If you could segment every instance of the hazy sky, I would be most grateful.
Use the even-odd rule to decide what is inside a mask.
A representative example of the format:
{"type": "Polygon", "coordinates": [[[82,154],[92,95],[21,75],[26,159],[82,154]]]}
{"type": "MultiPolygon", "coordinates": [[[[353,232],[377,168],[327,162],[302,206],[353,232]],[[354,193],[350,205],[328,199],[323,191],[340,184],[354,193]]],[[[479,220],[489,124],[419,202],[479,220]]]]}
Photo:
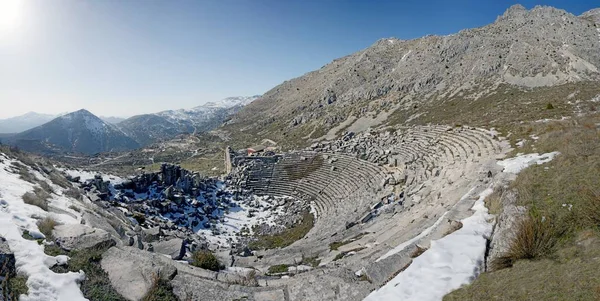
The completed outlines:
{"type": "MultiPolygon", "coordinates": [[[[229,96],[262,94],[282,82],[319,68],[334,59],[368,47],[380,38],[391,37],[410,39],[429,34],[450,34],[465,28],[481,26],[490,23],[516,1],[422,1],[272,0],[203,1],[115,0],[76,1],[58,0],[0,0],[0,119],[29,112],[58,113],[85,108],[99,115],[127,116],[169,109],[188,108],[229,96]]],[[[538,4],[552,5],[579,14],[600,4],[597,0],[577,1],[519,1],[529,9],[538,4]]]]}

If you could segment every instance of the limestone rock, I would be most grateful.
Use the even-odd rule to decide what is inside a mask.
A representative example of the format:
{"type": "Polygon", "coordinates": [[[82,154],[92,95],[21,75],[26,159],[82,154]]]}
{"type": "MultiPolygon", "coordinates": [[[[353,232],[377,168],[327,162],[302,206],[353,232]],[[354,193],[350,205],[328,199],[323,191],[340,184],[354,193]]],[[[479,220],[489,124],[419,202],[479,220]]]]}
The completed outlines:
{"type": "Polygon", "coordinates": [[[53,232],[57,245],[66,250],[80,250],[96,246],[105,243],[111,243],[112,240],[109,233],[101,229],[97,229],[79,224],[71,224],[69,225],[62,225],[56,226],[53,232]]]}
{"type": "Polygon", "coordinates": [[[102,269],[107,272],[111,283],[115,290],[128,300],[140,300],[145,296],[151,287],[153,282],[153,277],[160,277],[166,280],[172,279],[176,275],[177,270],[163,255],[142,251],[132,247],[112,247],[103,254],[101,264],[102,269]]]}

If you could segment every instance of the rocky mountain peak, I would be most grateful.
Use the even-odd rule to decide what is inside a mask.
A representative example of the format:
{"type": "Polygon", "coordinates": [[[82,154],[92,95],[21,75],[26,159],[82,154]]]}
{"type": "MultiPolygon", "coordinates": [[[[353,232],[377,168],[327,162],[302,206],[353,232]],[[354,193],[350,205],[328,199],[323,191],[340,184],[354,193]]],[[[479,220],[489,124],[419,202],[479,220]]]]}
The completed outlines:
{"type": "Polygon", "coordinates": [[[580,15],[581,18],[584,18],[589,20],[597,24],[600,24],[600,8],[597,8],[587,11],[580,15]]]}
{"type": "Polygon", "coordinates": [[[515,4],[510,7],[505,11],[503,15],[498,18],[501,19],[508,19],[516,17],[520,17],[527,13],[527,10],[523,5],[519,4],[515,4]]]}

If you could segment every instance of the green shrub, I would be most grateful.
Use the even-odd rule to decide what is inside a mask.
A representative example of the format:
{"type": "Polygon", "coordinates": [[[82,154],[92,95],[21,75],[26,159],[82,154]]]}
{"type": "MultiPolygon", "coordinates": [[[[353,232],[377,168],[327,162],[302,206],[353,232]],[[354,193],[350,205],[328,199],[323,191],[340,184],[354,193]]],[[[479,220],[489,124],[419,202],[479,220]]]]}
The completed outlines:
{"type": "Polygon", "coordinates": [[[192,260],[191,264],[197,267],[214,271],[218,271],[222,268],[216,256],[210,252],[206,250],[200,250],[192,253],[192,260]]]}
{"type": "Polygon", "coordinates": [[[554,109],[554,105],[553,107],[552,103],[548,103],[546,107],[547,110],[551,110],[554,109]]]}
{"type": "Polygon", "coordinates": [[[318,259],[318,256],[306,257],[303,256],[302,259],[302,264],[308,265],[314,267],[314,268],[318,267],[321,261],[322,260],[318,259]]]}
{"type": "Polygon", "coordinates": [[[278,264],[280,265],[276,265],[269,267],[268,272],[269,274],[273,274],[284,273],[288,272],[289,265],[285,264],[278,264]]]}

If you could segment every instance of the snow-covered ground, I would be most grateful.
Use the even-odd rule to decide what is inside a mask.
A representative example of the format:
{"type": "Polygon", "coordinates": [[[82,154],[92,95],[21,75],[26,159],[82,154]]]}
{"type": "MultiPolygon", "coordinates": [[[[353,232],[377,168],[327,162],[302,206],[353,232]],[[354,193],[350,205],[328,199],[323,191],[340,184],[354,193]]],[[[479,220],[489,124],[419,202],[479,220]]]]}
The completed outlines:
{"type": "MultiPolygon", "coordinates": [[[[484,204],[484,199],[494,191],[491,186],[475,196],[471,196],[473,189],[462,198],[476,198],[473,208],[474,214],[462,220],[462,228],[436,241],[432,241],[429,249],[415,259],[407,269],[400,273],[385,285],[372,293],[363,300],[367,301],[376,301],[416,300],[420,301],[437,300],[442,300],[443,296],[463,285],[471,283],[482,271],[485,259],[486,241],[491,236],[493,228],[493,216],[489,214],[484,204]]],[[[559,152],[543,154],[526,154],[496,162],[504,167],[504,171],[516,174],[525,168],[534,164],[541,164],[551,161],[559,152]]],[[[424,231],[432,231],[428,229],[424,231]]]]}
{"type": "Polygon", "coordinates": [[[504,172],[508,172],[517,174],[522,170],[527,167],[534,164],[538,164],[538,165],[549,162],[556,156],[561,153],[557,152],[552,152],[539,155],[541,154],[536,153],[520,155],[516,157],[503,160],[497,162],[500,166],[504,167],[504,172]]]}
{"type": "Polygon", "coordinates": [[[56,167],[59,170],[74,178],[75,177],[80,177],[80,182],[84,182],[88,180],[94,179],[95,175],[101,174],[103,181],[109,181],[113,184],[119,184],[125,180],[120,177],[116,176],[107,174],[103,174],[96,172],[84,170],[76,169],[68,169],[56,167]]]}
{"type": "MultiPolygon", "coordinates": [[[[82,270],[78,273],[55,273],[49,269],[54,265],[66,263],[66,256],[49,256],[44,253],[44,245],[32,240],[28,240],[22,237],[23,232],[27,231],[35,238],[45,238],[36,225],[39,219],[49,216],[61,223],[79,223],[79,217],[76,212],[67,207],[72,204],[70,199],[62,195],[62,189],[56,185],[50,184],[55,192],[50,201],[50,206],[70,213],[76,217],[65,214],[49,213],[38,207],[24,203],[22,197],[26,192],[33,191],[34,185],[21,179],[18,174],[13,172],[11,165],[15,160],[10,159],[4,154],[0,153],[0,236],[4,237],[15,256],[17,269],[19,273],[27,277],[28,294],[20,297],[20,301],[73,300],[86,300],[81,293],[78,283],[86,278],[82,270]]],[[[40,173],[31,172],[38,178],[42,177],[40,173]]]]}
{"type": "Polygon", "coordinates": [[[252,234],[252,227],[261,224],[275,225],[274,218],[280,214],[284,214],[282,207],[274,208],[272,204],[277,202],[278,198],[273,202],[273,200],[267,202],[267,197],[261,196],[251,196],[254,198],[254,202],[258,202],[262,208],[272,208],[271,210],[256,210],[256,208],[243,204],[239,204],[239,207],[231,208],[228,213],[224,214],[224,221],[216,225],[216,234],[214,234],[212,229],[199,229],[196,233],[203,235],[210,243],[224,245],[228,245],[232,242],[238,242],[238,234],[244,227],[249,230],[248,234],[252,234]],[[249,216],[249,212],[254,209],[255,211],[252,216],[249,216]]]}

